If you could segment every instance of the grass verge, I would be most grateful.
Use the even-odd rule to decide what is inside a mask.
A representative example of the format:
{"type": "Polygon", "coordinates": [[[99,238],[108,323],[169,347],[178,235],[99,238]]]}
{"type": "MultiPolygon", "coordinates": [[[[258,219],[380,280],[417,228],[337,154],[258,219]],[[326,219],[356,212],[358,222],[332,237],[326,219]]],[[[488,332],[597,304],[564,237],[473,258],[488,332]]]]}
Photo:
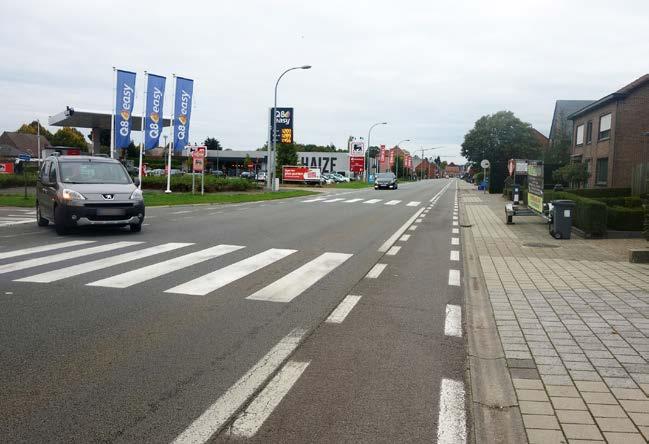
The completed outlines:
{"type": "MultiPolygon", "coordinates": [[[[318,193],[317,192],[302,190],[292,190],[288,191],[244,193],[212,193],[203,195],[187,193],[175,193],[169,194],[144,192],[145,205],[150,206],[182,205],[199,204],[220,204],[237,203],[270,200],[280,199],[313,195],[318,193]]],[[[30,196],[26,199],[21,195],[0,195],[0,206],[31,207],[35,207],[35,200],[34,196],[30,196]]]]}
{"type": "Polygon", "coordinates": [[[350,189],[359,189],[371,187],[374,185],[368,183],[364,181],[354,181],[352,182],[345,182],[337,183],[331,188],[350,189]]]}

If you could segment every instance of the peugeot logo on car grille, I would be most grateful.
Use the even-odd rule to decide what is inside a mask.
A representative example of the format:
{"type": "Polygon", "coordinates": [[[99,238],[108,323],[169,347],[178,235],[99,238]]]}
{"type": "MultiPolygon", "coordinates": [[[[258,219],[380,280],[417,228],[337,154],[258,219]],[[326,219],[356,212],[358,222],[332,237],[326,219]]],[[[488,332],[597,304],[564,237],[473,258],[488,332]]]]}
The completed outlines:
{"type": "Polygon", "coordinates": [[[102,194],[102,197],[106,200],[113,200],[114,198],[114,194],[102,194]]]}

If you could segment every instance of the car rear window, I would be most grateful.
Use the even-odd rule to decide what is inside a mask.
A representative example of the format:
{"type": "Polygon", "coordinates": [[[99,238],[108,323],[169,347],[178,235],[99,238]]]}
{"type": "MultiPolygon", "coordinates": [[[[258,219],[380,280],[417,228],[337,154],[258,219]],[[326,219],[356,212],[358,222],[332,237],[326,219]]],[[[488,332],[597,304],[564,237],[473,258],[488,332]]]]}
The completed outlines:
{"type": "Polygon", "coordinates": [[[65,183],[102,183],[125,184],[132,183],[130,178],[122,165],[116,163],[87,161],[60,162],[61,181],[65,183]]]}

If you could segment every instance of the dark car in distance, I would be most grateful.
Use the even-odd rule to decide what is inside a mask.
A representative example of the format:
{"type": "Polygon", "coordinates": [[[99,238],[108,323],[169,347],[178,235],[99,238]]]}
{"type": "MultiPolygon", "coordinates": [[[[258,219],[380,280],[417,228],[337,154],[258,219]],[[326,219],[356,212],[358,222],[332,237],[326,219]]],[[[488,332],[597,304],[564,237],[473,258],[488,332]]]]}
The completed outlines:
{"type": "Polygon", "coordinates": [[[59,156],[53,155],[44,160],[38,175],[36,190],[36,218],[39,226],[45,226],[53,221],[57,234],[64,234],[73,226],[129,226],[132,231],[137,232],[141,231],[145,210],[142,192],[133,181],[124,166],[117,160],[103,157],[85,156],[59,156]]]}
{"type": "Polygon", "coordinates": [[[375,190],[382,189],[398,189],[397,179],[394,173],[387,172],[385,173],[378,173],[375,178],[374,186],[375,190]]]}

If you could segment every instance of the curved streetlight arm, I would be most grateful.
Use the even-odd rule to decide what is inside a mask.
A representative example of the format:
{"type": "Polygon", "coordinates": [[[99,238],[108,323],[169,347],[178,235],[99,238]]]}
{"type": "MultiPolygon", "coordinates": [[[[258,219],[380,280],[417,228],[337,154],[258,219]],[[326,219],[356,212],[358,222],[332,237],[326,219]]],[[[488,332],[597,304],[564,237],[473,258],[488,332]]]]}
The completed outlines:
{"type": "Polygon", "coordinates": [[[369,150],[371,145],[370,141],[372,129],[377,126],[382,125],[387,125],[387,122],[380,122],[373,124],[369,129],[368,134],[367,145],[367,154],[368,152],[367,161],[368,162],[367,169],[367,180],[369,184],[369,165],[370,161],[369,154],[369,150]]]}

